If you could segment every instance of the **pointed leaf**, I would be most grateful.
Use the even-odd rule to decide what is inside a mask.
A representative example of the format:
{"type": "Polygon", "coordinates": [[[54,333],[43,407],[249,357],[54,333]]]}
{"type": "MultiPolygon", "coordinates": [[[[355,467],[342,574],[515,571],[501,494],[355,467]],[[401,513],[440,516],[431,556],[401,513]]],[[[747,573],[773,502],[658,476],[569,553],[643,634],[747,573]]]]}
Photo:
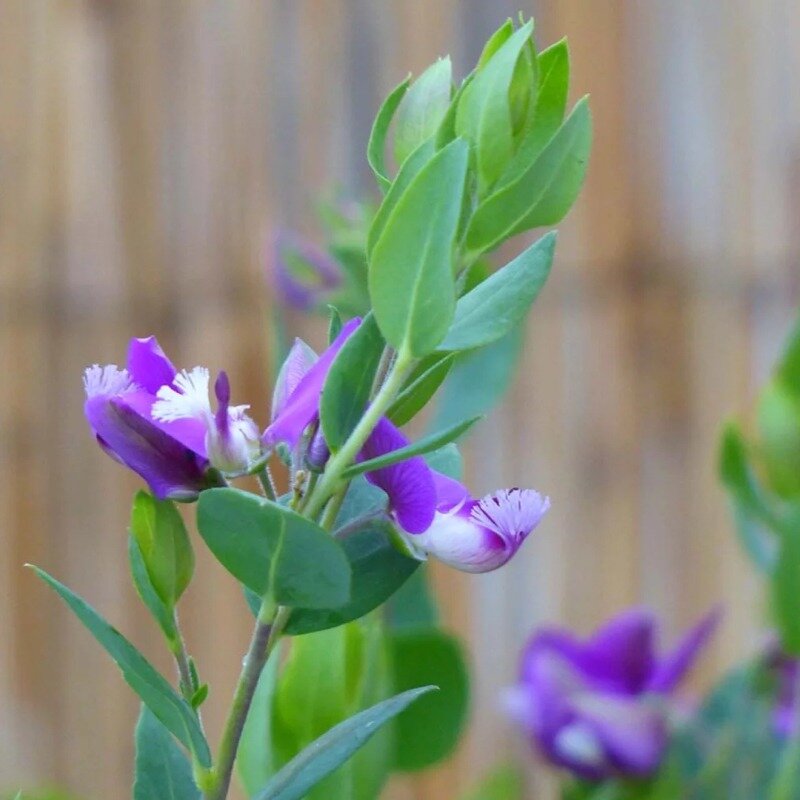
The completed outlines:
{"type": "Polygon", "coordinates": [[[208,746],[193,710],[172,688],[169,684],[131,643],[109,624],[89,605],[65,586],[37,567],[32,567],[36,574],[46,583],[54,589],[114,660],[121,670],[124,679],[159,720],[177,739],[193,752],[200,763],[206,767],[210,766],[210,755],[208,746]]]}
{"type": "Polygon", "coordinates": [[[453,364],[456,355],[452,353],[437,353],[423,360],[412,375],[407,384],[399,394],[387,412],[387,416],[398,426],[403,426],[416,416],[425,406],[445,380],[453,364]]]}
{"type": "Polygon", "coordinates": [[[377,368],[384,350],[385,343],[371,312],[344,344],[332,364],[323,388],[320,404],[321,424],[326,443],[332,452],[338,451],[348,438],[360,420],[368,403],[377,368]]]}
{"type": "Polygon", "coordinates": [[[387,723],[420,697],[436,687],[426,686],[400,694],[359,713],[325,733],[277,773],[255,798],[255,800],[300,800],[311,788],[348,759],[387,723]]]}
{"type": "Polygon", "coordinates": [[[135,734],[136,749],[135,778],[133,792],[133,800],[199,800],[201,795],[193,780],[191,764],[168,731],[146,706],[142,707],[135,734]]]}
{"type": "Polygon", "coordinates": [[[313,522],[278,504],[234,488],[210,489],[202,493],[198,502],[197,518],[199,532],[220,563],[240,581],[261,597],[270,596],[275,603],[291,607],[334,608],[348,602],[350,586],[350,568],[341,546],[313,522]]]}
{"type": "Polygon", "coordinates": [[[458,301],[452,326],[440,346],[441,350],[450,351],[469,350],[491,343],[505,335],[522,322],[549,275],[555,248],[556,234],[552,232],[547,234],[522,253],[518,257],[484,281],[458,301]]]}
{"type": "Polygon", "coordinates": [[[152,585],[136,538],[131,533],[128,538],[128,549],[129,561],[133,582],[138,594],[161,628],[168,640],[173,641],[177,636],[172,613],[160,598],[152,585]]]}
{"type": "Polygon", "coordinates": [[[406,92],[396,114],[394,138],[395,163],[402,164],[413,151],[436,132],[450,105],[452,86],[452,66],[449,56],[439,59],[425,70],[406,92]]]}
{"type": "Polygon", "coordinates": [[[475,149],[479,176],[483,185],[490,185],[499,177],[513,153],[513,134],[509,92],[517,63],[533,32],[533,21],[530,20],[501,44],[484,65],[478,69],[474,78],[459,100],[456,115],[456,133],[468,140],[475,149]]]}
{"type": "Polygon", "coordinates": [[[372,253],[369,276],[370,293],[377,322],[388,343],[407,356],[421,357],[434,350],[447,332],[455,308],[455,288],[452,264],[452,251],[461,208],[467,165],[467,149],[464,141],[456,140],[440,151],[424,166],[405,191],[390,215],[372,253]]]}
{"type": "Polygon", "coordinates": [[[418,455],[424,454],[438,449],[455,440],[475,424],[482,417],[478,416],[458,423],[450,427],[425,437],[415,442],[376,458],[354,464],[342,473],[343,479],[348,479],[366,472],[374,471],[418,455]]]}
{"type": "Polygon", "coordinates": [[[584,181],[591,142],[591,121],[587,98],[583,98],[532,164],[512,182],[495,192],[479,205],[470,222],[467,232],[467,245],[470,251],[476,253],[491,250],[513,235],[537,227],[554,224],[563,218],[574,202],[584,181]]]}
{"type": "Polygon", "coordinates": [[[391,181],[387,174],[385,159],[386,140],[389,128],[396,112],[410,84],[410,75],[392,91],[387,97],[379,110],[374,122],[368,142],[367,153],[368,162],[378,182],[380,188],[384,193],[390,187],[391,181]]]}

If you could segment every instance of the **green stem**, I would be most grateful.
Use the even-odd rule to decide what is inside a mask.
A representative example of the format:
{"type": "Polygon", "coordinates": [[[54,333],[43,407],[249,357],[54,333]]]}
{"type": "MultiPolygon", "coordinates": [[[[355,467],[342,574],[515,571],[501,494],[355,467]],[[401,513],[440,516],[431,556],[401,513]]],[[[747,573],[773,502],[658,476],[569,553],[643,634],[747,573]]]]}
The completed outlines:
{"type": "Polygon", "coordinates": [[[275,501],[277,496],[272,478],[268,466],[265,464],[263,469],[258,472],[257,476],[265,496],[270,500],[275,501]]]}
{"type": "Polygon", "coordinates": [[[229,789],[236,756],[243,729],[261,673],[288,619],[286,609],[281,608],[276,611],[273,603],[265,599],[262,603],[228,716],[223,732],[216,763],[210,785],[204,795],[205,800],[225,800],[229,789]]]}
{"type": "Polygon", "coordinates": [[[336,492],[331,498],[326,505],[320,520],[320,526],[327,531],[332,531],[345,497],[346,489],[343,487],[336,492]]]}
{"type": "Polygon", "coordinates": [[[176,610],[173,610],[172,621],[175,632],[174,638],[170,638],[168,644],[175,660],[179,678],[180,691],[185,699],[190,702],[195,690],[194,683],[192,678],[187,649],[180,628],[176,610]]]}
{"type": "Polygon", "coordinates": [[[321,510],[326,500],[335,492],[342,473],[354,460],[379,420],[390,406],[414,364],[414,359],[401,349],[394,364],[379,391],[341,449],[331,457],[313,493],[304,509],[304,515],[313,519],[321,510]]]}

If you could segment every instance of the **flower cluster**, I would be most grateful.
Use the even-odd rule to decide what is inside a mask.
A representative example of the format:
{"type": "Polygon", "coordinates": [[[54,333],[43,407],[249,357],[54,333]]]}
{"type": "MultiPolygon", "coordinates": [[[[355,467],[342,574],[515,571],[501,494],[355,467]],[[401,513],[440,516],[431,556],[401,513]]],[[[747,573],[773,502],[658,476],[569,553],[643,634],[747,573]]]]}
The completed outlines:
{"type": "Polygon", "coordinates": [[[559,628],[543,628],[536,633],[523,651],[518,684],[505,693],[506,709],[546,760],[585,779],[595,781],[617,776],[643,777],[653,774],[660,765],[668,743],[671,706],[670,695],[684,677],[717,625],[719,614],[713,611],[689,631],[672,651],[659,657],[655,650],[657,623],[653,613],[636,607],[619,614],[584,641],[559,628]]]}
{"type": "MultiPolygon", "coordinates": [[[[302,340],[295,341],[280,371],[273,395],[271,422],[262,434],[247,413],[247,405],[231,406],[228,376],[222,371],[213,385],[218,408],[211,409],[209,371],[201,366],[178,372],[153,337],[130,341],[127,368],[95,365],[86,370],[84,381],[87,396],[85,413],[99,443],[108,454],[142,476],[157,498],[192,501],[202,490],[261,465],[278,446],[287,447],[298,463],[304,463],[321,472],[330,453],[319,425],[320,399],[327,375],[339,351],[362,323],[359,317],[346,322],[332,344],[319,356],[302,340]]],[[[497,491],[477,500],[464,485],[430,468],[422,456],[414,456],[366,474],[367,479],[387,495],[387,512],[411,555],[421,560],[431,555],[458,569],[475,573],[497,569],[511,558],[549,509],[549,499],[533,490],[515,488],[497,491]]],[[[357,458],[369,461],[409,445],[408,439],[387,417],[380,417],[357,458]]]]}

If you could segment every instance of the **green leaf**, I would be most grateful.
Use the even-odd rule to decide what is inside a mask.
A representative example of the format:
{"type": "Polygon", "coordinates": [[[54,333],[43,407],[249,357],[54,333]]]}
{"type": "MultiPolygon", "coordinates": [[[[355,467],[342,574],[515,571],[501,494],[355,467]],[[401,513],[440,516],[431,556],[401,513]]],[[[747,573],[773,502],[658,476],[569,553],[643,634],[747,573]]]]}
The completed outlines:
{"type": "Polygon", "coordinates": [[[426,405],[446,378],[453,364],[456,355],[452,353],[436,353],[422,360],[410,377],[406,385],[399,394],[387,412],[388,417],[396,426],[403,426],[416,416],[426,405]]]}
{"type": "Polygon", "coordinates": [[[555,248],[556,232],[550,232],[532,245],[504,267],[458,300],[452,325],[439,349],[447,351],[456,351],[473,349],[493,342],[505,335],[522,322],[549,275],[555,248]]]}
{"type": "Polygon", "coordinates": [[[142,706],[135,733],[136,749],[135,776],[133,791],[133,800],[199,800],[201,795],[193,780],[191,764],[168,731],[146,706],[142,706]]]}
{"type": "Polygon", "coordinates": [[[463,460],[458,447],[455,443],[450,443],[441,448],[426,455],[425,458],[430,468],[442,473],[456,480],[462,480],[463,476],[463,460]]]}
{"type": "Polygon", "coordinates": [[[276,686],[279,658],[279,653],[277,648],[268,660],[261,674],[245,723],[236,760],[237,773],[248,797],[254,796],[266,783],[275,770],[272,762],[270,721],[272,705],[276,686]]]}
{"type": "Polygon", "coordinates": [[[336,520],[335,527],[337,529],[360,518],[382,512],[386,507],[386,494],[377,487],[369,483],[362,475],[350,482],[345,495],[344,501],[336,520]]]}
{"type": "Polygon", "coordinates": [[[511,36],[514,32],[514,24],[509,17],[492,35],[484,46],[476,66],[476,70],[479,70],[486,65],[498,50],[511,36]]]}
{"type": "Polygon", "coordinates": [[[342,478],[348,479],[364,473],[374,471],[391,465],[415,456],[424,454],[438,449],[455,440],[475,424],[482,417],[474,417],[455,424],[443,430],[436,432],[406,446],[369,460],[356,463],[343,471],[342,478]]]}
{"type": "Polygon", "coordinates": [[[379,730],[421,696],[436,687],[427,686],[400,694],[359,713],[331,729],[308,747],[276,774],[254,800],[300,800],[313,786],[347,760],[379,730]]]}
{"type": "Polygon", "coordinates": [[[781,537],[779,553],[772,578],[772,591],[773,609],[783,649],[787,653],[794,656],[800,656],[800,525],[797,529],[785,531],[781,537]]]}
{"type": "Polygon", "coordinates": [[[761,449],[769,483],[774,492],[784,499],[800,498],[800,397],[795,397],[779,378],[775,378],[764,387],[759,398],[757,413],[759,431],[762,445],[761,449]]]}
{"type": "Polygon", "coordinates": [[[420,685],[416,681],[434,681],[441,691],[422,700],[395,723],[395,768],[401,771],[414,771],[426,768],[445,758],[454,750],[465,724],[468,709],[469,691],[467,671],[461,646],[455,638],[436,629],[397,631],[390,637],[395,691],[402,691],[413,685],[420,685]]]}
{"type": "Polygon", "coordinates": [[[563,39],[542,52],[537,59],[539,78],[538,92],[530,126],[525,131],[517,151],[497,183],[496,190],[512,182],[532,164],[559,128],[564,119],[569,82],[569,55],[567,41],[563,39]]]}
{"type": "Polygon", "coordinates": [[[131,515],[130,529],[137,542],[153,588],[167,607],[171,609],[190,583],[194,569],[194,554],[182,519],[174,503],[168,500],[158,500],[143,489],[135,495],[131,515]]]}
{"type": "Polygon", "coordinates": [[[328,305],[329,314],[328,337],[328,343],[331,344],[339,334],[343,325],[342,317],[338,309],[332,305],[328,305]]]}
{"type": "Polygon", "coordinates": [[[524,794],[524,785],[523,776],[519,769],[512,765],[506,765],[495,769],[475,788],[464,796],[463,800],[523,800],[524,794]]]}
{"type": "Polygon", "coordinates": [[[564,217],[574,202],[584,181],[591,143],[591,121],[587,97],[576,103],[574,110],[534,161],[514,181],[499,189],[478,206],[468,226],[466,240],[469,250],[474,253],[487,252],[517,233],[537,227],[554,224],[564,217]]]}
{"type": "Polygon", "coordinates": [[[513,128],[509,94],[517,63],[533,32],[533,21],[531,20],[505,40],[478,72],[459,100],[456,115],[456,133],[468,140],[475,150],[479,177],[482,185],[489,186],[499,177],[513,154],[513,128]]]}
{"type": "Polygon", "coordinates": [[[800,400],[800,316],[796,322],[785,345],[777,370],[777,376],[783,385],[796,399],[800,400]]]}
{"type": "Polygon", "coordinates": [[[393,118],[410,84],[410,75],[392,91],[387,97],[379,110],[374,122],[369,139],[367,149],[368,162],[377,180],[380,189],[384,192],[390,187],[391,181],[387,175],[385,163],[386,137],[393,118]]]}
{"type": "Polygon", "coordinates": [[[133,582],[138,594],[159,625],[164,634],[170,642],[176,640],[177,635],[172,612],[164,603],[156,592],[151,582],[136,538],[131,533],[128,538],[128,549],[129,561],[133,582]]]}
{"type": "Polygon", "coordinates": [[[431,628],[439,624],[439,614],[434,597],[429,585],[428,574],[429,570],[427,564],[422,564],[387,602],[385,615],[388,626],[393,630],[418,630],[422,628],[431,628]]]}
{"type": "Polygon", "coordinates": [[[396,115],[394,138],[394,150],[396,163],[401,165],[417,147],[435,134],[450,105],[452,89],[452,66],[449,56],[439,59],[425,70],[406,92],[398,108],[396,115]]]}
{"type": "Polygon", "coordinates": [[[403,162],[397,175],[375,214],[369,229],[367,239],[367,254],[370,258],[374,248],[395,208],[406,190],[420,171],[431,159],[435,152],[433,141],[429,140],[420,144],[418,148],[403,162]]]}
{"type": "Polygon", "coordinates": [[[325,381],[320,403],[320,415],[322,428],[326,443],[333,452],[338,451],[346,441],[360,420],[369,401],[376,371],[384,349],[384,342],[373,315],[369,314],[344,344],[332,364],[325,381]]]}
{"type": "Polygon", "coordinates": [[[739,428],[735,423],[729,422],[724,428],[721,440],[719,459],[719,470],[720,478],[731,496],[740,539],[745,550],[755,564],[762,570],[769,571],[774,566],[777,555],[777,540],[775,535],[780,527],[780,523],[770,507],[769,502],[748,462],[747,449],[739,428]],[[772,528],[771,534],[767,528],[772,528]]]}
{"type": "Polygon", "coordinates": [[[242,583],[261,597],[269,596],[275,603],[291,607],[330,608],[342,605],[349,600],[350,568],[341,546],[313,522],[278,504],[237,489],[221,488],[207,490],[200,495],[197,513],[198,529],[211,551],[224,567],[242,583]]]}
{"type": "Polygon", "coordinates": [[[519,325],[497,341],[482,348],[466,352],[458,357],[440,393],[432,426],[438,428],[454,424],[458,419],[485,414],[499,402],[507,390],[515,374],[524,339],[525,330],[524,325],[519,325]]]}
{"type": "Polygon", "coordinates": [[[419,562],[400,553],[392,543],[387,523],[373,522],[364,529],[352,533],[341,542],[349,562],[352,574],[350,600],[343,607],[328,610],[294,609],[285,631],[291,635],[303,634],[341,625],[364,616],[384,603],[404,584],[419,566],[419,562]]]}
{"type": "Polygon", "coordinates": [[[377,322],[386,340],[405,356],[422,357],[435,348],[447,332],[455,308],[455,289],[452,264],[452,250],[461,207],[467,164],[467,146],[462,140],[456,140],[440,151],[424,166],[405,191],[390,215],[372,253],[369,276],[370,293],[377,322]]]}
{"type": "Polygon", "coordinates": [[[135,647],[83,600],[66,587],[35,565],[32,570],[46,583],[53,588],[118,665],[126,682],[167,729],[194,754],[203,767],[207,767],[211,764],[209,749],[194,712],[135,647]]]}
{"type": "Polygon", "coordinates": [[[789,740],[780,757],[776,776],[769,790],[769,800],[796,800],[800,789],[800,739],[795,736],[789,740]]]}

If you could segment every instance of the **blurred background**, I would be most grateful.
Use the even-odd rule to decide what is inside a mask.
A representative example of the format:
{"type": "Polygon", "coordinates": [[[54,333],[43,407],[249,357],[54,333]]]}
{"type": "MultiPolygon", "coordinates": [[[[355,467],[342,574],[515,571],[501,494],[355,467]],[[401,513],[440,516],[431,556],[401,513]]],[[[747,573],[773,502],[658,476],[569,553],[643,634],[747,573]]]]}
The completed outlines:
{"type": "MultiPolygon", "coordinates": [[[[237,402],[249,401],[261,423],[267,420],[270,292],[265,276],[265,244],[278,224],[318,236],[315,206],[320,195],[360,196],[375,189],[364,156],[371,121],[382,97],[405,75],[450,52],[459,76],[471,69],[487,36],[518,9],[536,16],[539,47],[568,35],[573,61],[572,96],[591,92],[596,139],[585,192],[562,228],[553,277],[534,308],[518,378],[507,400],[469,441],[469,481],[476,494],[502,485],[533,485],[552,495],[553,511],[513,564],[496,574],[474,577],[441,570],[435,573],[447,620],[470,644],[476,689],[469,735],[445,768],[392,785],[392,799],[449,798],[499,759],[530,756],[498,710],[497,692],[514,678],[519,648],[534,625],[557,620],[585,631],[629,603],[649,603],[663,615],[667,640],[719,601],[727,608],[725,623],[696,677],[700,683],[760,643],[761,598],[739,552],[713,470],[718,429],[727,413],[743,413],[786,335],[800,288],[800,89],[800,14],[793,0],[652,0],[647,2],[476,0],[3,0],[0,4],[0,700],[0,787],[57,784],[88,800],[127,797],[137,702],[103,652],[22,564],[39,563],[92,602],[167,671],[170,664],[127,579],[125,531],[134,479],[99,452],[83,423],[81,373],[88,363],[122,361],[129,336],[156,333],[177,365],[229,369],[237,402]]],[[[205,557],[184,604],[188,639],[213,692],[206,711],[214,742],[251,625],[237,586],[205,557]]],[[[296,316],[291,326],[321,345],[323,327],[296,316]]],[[[531,797],[547,798],[546,783],[531,766],[531,797]]]]}

